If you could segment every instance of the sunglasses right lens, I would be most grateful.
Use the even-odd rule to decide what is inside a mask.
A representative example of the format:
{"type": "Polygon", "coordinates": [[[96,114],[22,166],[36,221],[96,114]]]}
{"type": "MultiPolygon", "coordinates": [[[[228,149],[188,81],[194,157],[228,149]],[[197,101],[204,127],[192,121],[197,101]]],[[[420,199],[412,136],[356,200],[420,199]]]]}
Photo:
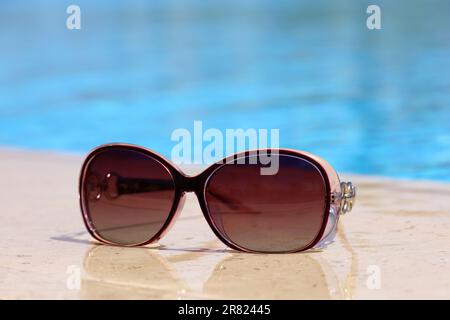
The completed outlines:
{"type": "Polygon", "coordinates": [[[166,222],[172,209],[175,197],[175,188],[172,176],[165,166],[157,160],[142,152],[118,147],[100,151],[90,160],[84,172],[81,197],[84,215],[90,228],[102,239],[118,245],[137,245],[148,241],[158,234],[166,222]]]}
{"type": "Polygon", "coordinates": [[[317,166],[309,161],[295,156],[279,154],[279,171],[273,175],[261,175],[261,166],[258,161],[250,161],[249,157],[258,157],[250,154],[245,161],[225,164],[214,172],[207,184],[205,192],[205,198],[210,216],[219,233],[230,242],[241,248],[251,251],[264,252],[287,252],[303,250],[311,244],[318,237],[324,222],[327,202],[325,180],[317,166]]]}

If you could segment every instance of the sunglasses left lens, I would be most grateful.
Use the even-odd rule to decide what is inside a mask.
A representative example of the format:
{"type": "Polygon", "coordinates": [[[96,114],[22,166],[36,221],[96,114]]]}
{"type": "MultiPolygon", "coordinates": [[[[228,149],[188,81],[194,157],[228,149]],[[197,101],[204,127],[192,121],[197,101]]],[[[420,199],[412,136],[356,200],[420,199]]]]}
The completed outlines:
{"type": "Polygon", "coordinates": [[[214,225],[223,238],[242,249],[257,252],[290,252],[303,250],[311,245],[317,239],[324,224],[327,202],[327,194],[325,179],[318,167],[308,160],[295,156],[280,154],[279,159],[279,171],[273,175],[261,175],[261,165],[247,157],[242,165],[237,161],[225,164],[217,169],[210,177],[205,187],[205,199],[210,217],[214,225]]]}
{"type": "Polygon", "coordinates": [[[90,228],[102,239],[118,245],[137,245],[148,241],[158,234],[165,224],[172,209],[175,197],[175,186],[172,176],[166,167],[156,159],[142,152],[119,147],[104,150],[96,154],[89,162],[84,171],[81,196],[84,215],[90,228]]]}

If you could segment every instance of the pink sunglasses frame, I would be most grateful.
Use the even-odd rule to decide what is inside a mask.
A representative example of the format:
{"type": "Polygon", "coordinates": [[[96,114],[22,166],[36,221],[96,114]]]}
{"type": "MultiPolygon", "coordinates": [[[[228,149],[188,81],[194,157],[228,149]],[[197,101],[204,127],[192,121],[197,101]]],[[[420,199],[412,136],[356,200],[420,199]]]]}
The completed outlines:
{"type": "Polygon", "coordinates": [[[261,253],[265,252],[249,250],[240,246],[223,236],[211,217],[206,203],[205,194],[208,180],[217,169],[235,159],[245,156],[258,155],[259,152],[275,152],[281,155],[288,155],[297,157],[311,162],[319,169],[324,179],[326,187],[326,207],[323,222],[320,230],[314,240],[306,246],[297,250],[279,252],[288,253],[304,251],[313,248],[323,248],[333,241],[337,228],[339,217],[352,209],[356,193],[355,187],[349,182],[340,182],[339,176],[329,163],[317,156],[307,152],[288,149],[262,149],[239,152],[211,165],[198,175],[192,176],[187,175],[164,157],[153,151],[136,145],[121,143],[112,143],[97,147],[89,153],[83,163],[79,179],[79,200],[83,221],[90,235],[99,242],[112,245],[119,245],[102,238],[96,231],[91,221],[84,199],[84,182],[90,162],[99,154],[104,151],[118,148],[126,150],[138,151],[156,160],[170,173],[175,185],[175,196],[171,210],[162,228],[152,237],[145,242],[123,246],[141,246],[156,242],[163,237],[170,229],[182,210],[187,192],[195,192],[204,216],[211,229],[224,244],[233,249],[244,252],[261,253]]]}

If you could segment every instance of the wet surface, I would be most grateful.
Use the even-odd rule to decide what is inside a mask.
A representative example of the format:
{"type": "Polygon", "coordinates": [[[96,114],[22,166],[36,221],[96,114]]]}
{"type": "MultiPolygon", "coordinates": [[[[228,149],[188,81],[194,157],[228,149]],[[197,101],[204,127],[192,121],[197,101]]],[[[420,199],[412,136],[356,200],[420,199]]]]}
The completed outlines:
{"type": "Polygon", "coordinates": [[[194,196],[189,197],[179,219],[159,245],[139,248],[127,248],[99,245],[85,233],[77,202],[77,177],[82,158],[55,154],[40,154],[18,151],[1,151],[0,156],[0,173],[6,183],[0,184],[0,193],[5,196],[0,204],[2,219],[0,245],[0,298],[51,298],[84,299],[134,298],[138,299],[239,298],[330,299],[375,298],[450,298],[450,279],[447,272],[450,267],[449,250],[450,232],[450,185],[428,182],[398,181],[360,176],[343,175],[357,184],[359,193],[354,210],[342,218],[337,240],[326,249],[295,254],[249,254],[232,251],[217,240],[205,221],[194,196]]]}

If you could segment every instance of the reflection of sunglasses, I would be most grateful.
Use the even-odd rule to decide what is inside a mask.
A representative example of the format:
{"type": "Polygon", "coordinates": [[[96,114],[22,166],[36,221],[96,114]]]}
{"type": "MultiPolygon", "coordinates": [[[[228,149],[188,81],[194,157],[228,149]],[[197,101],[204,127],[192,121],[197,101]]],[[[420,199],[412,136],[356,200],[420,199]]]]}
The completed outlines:
{"type": "Polygon", "coordinates": [[[238,153],[212,165],[197,176],[187,176],[161,156],[145,148],[126,144],[111,144],[99,147],[89,154],[83,165],[80,178],[80,202],[84,221],[89,232],[95,239],[108,244],[128,246],[138,246],[155,242],[165,234],[181,210],[187,192],[195,192],[208,224],[221,241],[233,249],[249,252],[275,253],[303,251],[313,247],[322,247],[333,240],[340,214],[351,211],[355,195],[355,187],[349,182],[340,182],[337,174],[326,161],[308,153],[284,149],[264,149],[238,153]],[[261,175],[264,165],[254,160],[263,154],[278,158],[278,172],[272,175],[261,175]]]}

